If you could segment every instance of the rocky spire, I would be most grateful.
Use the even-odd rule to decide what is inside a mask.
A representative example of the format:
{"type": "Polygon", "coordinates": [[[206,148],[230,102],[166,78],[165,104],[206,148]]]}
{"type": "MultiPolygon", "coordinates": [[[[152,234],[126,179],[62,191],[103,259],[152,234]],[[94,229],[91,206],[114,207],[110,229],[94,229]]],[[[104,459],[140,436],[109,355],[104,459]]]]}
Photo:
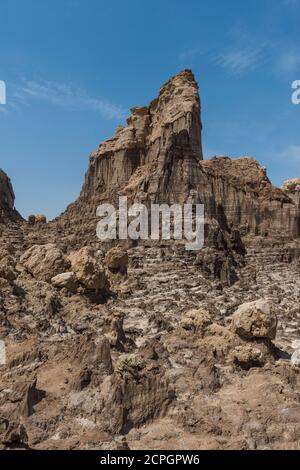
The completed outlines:
{"type": "MultiPolygon", "coordinates": [[[[197,162],[203,160],[201,137],[200,101],[197,83],[191,70],[183,70],[168,81],[161,88],[157,98],[152,101],[149,106],[132,107],[126,126],[118,128],[115,136],[102,143],[96,151],[91,154],[89,167],[79,199],[67,209],[66,215],[74,216],[84,205],[84,214],[94,214],[97,206],[101,201],[112,201],[122,191],[136,199],[140,199],[147,195],[160,199],[159,195],[163,186],[166,184],[165,175],[175,153],[182,172],[184,160],[187,168],[189,159],[197,162]]],[[[183,192],[182,183],[186,185],[188,174],[183,179],[181,174],[178,181],[171,178],[169,192],[183,192]],[[181,184],[180,188],[176,187],[177,181],[181,184]]]]}
{"type": "Polygon", "coordinates": [[[204,204],[206,218],[216,220],[224,230],[237,229],[243,234],[273,236],[276,232],[279,236],[300,237],[299,191],[291,191],[285,187],[281,189],[273,187],[266,174],[266,170],[254,158],[246,157],[233,160],[225,156],[203,161],[201,137],[202,128],[201,119],[201,109],[197,83],[191,70],[183,70],[168,81],[162,86],[157,97],[147,106],[132,108],[126,126],[118,129],[115,136],[102,143],[90,157],[90,163],[81,193],[76,202],[70,205],[60,219],[65,229],[69,226],[85,236],[90,226],[90,232],[95,238],[96,208],[100,203],[107,202],[117,204],[119,195],[126,195],[130,201],[138,201],[149,205],[153,202],[171,204],[176,203],[195,202],[204,204]]]}

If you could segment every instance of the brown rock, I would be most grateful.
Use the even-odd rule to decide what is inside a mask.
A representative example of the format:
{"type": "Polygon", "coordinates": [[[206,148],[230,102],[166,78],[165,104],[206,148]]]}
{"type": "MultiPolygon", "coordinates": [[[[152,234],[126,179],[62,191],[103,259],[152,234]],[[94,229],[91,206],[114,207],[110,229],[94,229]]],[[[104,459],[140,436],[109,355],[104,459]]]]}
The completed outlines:
{"type": "Polygon", "coordinates": [[[24,394],[24,398],[21,407],[21,415],[25,417],[27,417],[31,416],[34,412],[34,405],[35,405],[41,401],[45,396],[45,392],[37,389],[37,381],[36,379],[31,383],[25,385],[24,394]]]}
{"type": "Polygon", "coordinates": [[[59,274],[67,271],[68,263],[60,249],[54,244],[48,244],[44,245],[34,245],[23,254],[20,259],[20,263],[26,268],[29,273],[33,275],[36,279],[50,282],[52,278],[59,274]]]}
{"type": "Polygon", "coordinates": [[[26,448],[28,443],[28,437],[25,426],[24,425],[19,423],[19,422],[12,421],[8,423],[8,427],[6,432],[2,439],[2,442],[7,446],[17,447],[26,448]]]}
{"type": "Polygon", "coordinates": [[[66,272],[64,273],[59,274],[51,279],[51,283],[54,287],[59,288],[64,288],[70,291],[71,292],[76,292],[77,282],[74,272],[66,272]]]}
{"type": "Polygon", "coordinates": [[[265,363],[267,359],[266,352],[259,348],[250,344],[247,344],[242,346],[238,346],[232,351],[231,356],[234,364],[243,369],[248,370],[253,367],[262,367],[265,363]]]}
{"type": "Polygon", "coordinates": [[[34,215],[32,214],[28,216],[28,224],[30,225],[41,224],[45,224],[47,223],[47,219],[45,215],[41,214],[34,215]]]}
{"type": "MultiPolygon", "coordinates": [[[[157,99],[153,100],[148,107],[134,107],[125,127],[118,130],[115,136],[102,143],[96,151],[91,154],[90,164],[80,196],[76,202],[69,207],[59,220],[63,223],[72,220],[72,227],[76,226],[75,220],[86,220],[86,228],[92,237],[97,222],[95,215],[97,206],[103,201],[117,202],[120,194],[127,195],[130,201],[166,203],[202,202],[205,207],[206,218],[216,220],[224,233],[231,234],[231,228],[244,234],[271,236],[275,234],[296,237],[300,235],[300,221],[299,205],[288,192],[273,186],[267,176],[266,171],[253,157],[243,157],[233,160],[223,156],[204,161],[202,156],[200,102],[197,84],[191,70],[184,70],[170,79],[160,90],[157,99]]],[[[224,265],[219,275],[224,277],[233,276],[224,265]]],[[[84,234],[78,233],[79,238],[84,234]]]]}
{"type": "Polygon", "coordinates": [[[258,339],[268,339],[272,340],[276,337],[277,319],[275,311],[275,306],[269,301],[261,299],[260,300],[248,303],[242,304],[233,315],[232,320],[232,330],[241,337],[249,340],[258,339]]]}
{"type": "Polygon", "coordinates": [[[108,268],[112,271],[120,272],[125,273],[127,272],[128,260],[128,256],[127,251],[119,247],[114,247],[108,251],[105,258],[105,262],[108,268]]]}
{"type": "Polygon", "coordinates": [[[190,330],[195,333],[204,334],[207,327],[212,324],[211,316],[210,316],[209,312],[204,309],[200,309],[196,310],[191,310],[185,313],[182,318],[180,322],[180,326],[186,330],[190,330]]]}
{"type": "Polygon", "coordinates": [[[121,351],[125,351],[125,347],[126,339],[123,327],[124,318],[124,314],[119,312],[113,312],[110,325],[110,330],[106,333],[106,337],[108,340],[111,346],[121,351]]]}
{"type": "Polygon", "coordinates": [[[14,217],[13,196],[7,177],[0,180],[0,332],[5,352],[0,365],[0,448],[26,447],[25,426],[31,449],[84,449],[103,450],[127,447],[145,449],[297,449],[300,441],[299,367],[299,309],[300,211],[298,182],[289,182],[280,189],[273,187],[264,169],[253,158],[245,157],[232,160],[225,156],[202,160],[200,104],[196,82],[191,71],[185,70],[167,82],[150,106],[133,108],[127,124],[93,153],[80,197],[61,216],[47,224],[30,225],[14,217]],[[103,264],[103,256],[112,246],[96,239],[96,206],[102,202],[117,204],[119,195],[128,195],[129,202],[162,203],[205,203],[205,247],[197,253],[187,252],[182,241],[143,241],[126,244],[130,267],[126,278],[121,271],[127,267],[121,245],[111,251],[103,264]],[[256,303],[245,308],[244,303],[255,298],[272,299],[280,322],[275,345],[271,344],[276,328],[275,308],[256,303]],[[44,253],[45,247],[25,256],[23,266],[15,262],[31,245],[45,246],[52,242],[61,253],[44,253]],[[74,273],[78,287],[75,295],[65,295],[74,273]],[[234,315],[233,326],[228,328],[228,321],[239,305],[244,307],[234,315]],[[71,251],[72,269],[62,253],[71,251]],[[105,272],[109,276],[111,292],[107,296],[105,272]],[[46,394],[43,401],[34,378],[46,394]],[[51,283],[44,281],[51,272],[51,283]],[[106,293],[98,297],[96,290],[106,293]]]}
{"type": "Polygon", "coordinates": [[[22,219],[21,217],[15,209],[14,204],[15,196],[11,182],[7,175],[0,169],[0,224],[9,221],[21,221],[22,219]]]}
{"type": "Polygon", "coordinates": [[[107,426],[113,433],[127,433],[134,426],[138,427],[156,418],[165,414],[174,399],[174,390],[164,375],[164,372],[158,367],[149,369],[140,357],[132,354],[122,356],[116,366],[116,370],[112,382],[112,389],[109,394],[104,411],[105,416],[110,416],[107,426]]]}
{"type": "Polygon", "coordinates": [[[36,215],[35,216],[35,223],[41,224],[45,224],[47,221],[47,219],[45,215],[43,214],[38,214],[36,215]]]}
{"type": "Polygon", "coordinates": [[[93,249],[88,247],[84,247],[76,252],[71,253],[69,257],[71,264],[72,269],[78,281],[86,288],[90,290],[103,290],[106,288],[107,280],[104,269],[102,265],[101,261],[93,249]]]}

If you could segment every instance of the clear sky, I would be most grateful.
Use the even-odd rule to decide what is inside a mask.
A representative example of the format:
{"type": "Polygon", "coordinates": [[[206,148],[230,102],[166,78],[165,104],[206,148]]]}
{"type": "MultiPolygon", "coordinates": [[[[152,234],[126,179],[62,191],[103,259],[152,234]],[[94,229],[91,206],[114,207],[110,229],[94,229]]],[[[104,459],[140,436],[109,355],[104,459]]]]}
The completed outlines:
{"type": "Polygon", "coordinates": [[[252,155],[268,168],[268,175],[274,184],[280,185],[284,179],[300,176],[300,107],[291,103],[291,83],[300,77],[300,0],[33,0],[0,0],[0,79],[7,83],[7,106],[0,105],[0,166],[11,178],[16,192],[16,205],[23,216],[41,211],[51,218],[57,215],[78,196],[88,164],[88,155],[105,139],[113,135],[117,125],[124,123],[129,107],[146,104],[155,96],[161,84],[183,68],[192,68],[199,83],[202,102],[203,136],[205,158],[217,154],[233,156],[252,155]]]}

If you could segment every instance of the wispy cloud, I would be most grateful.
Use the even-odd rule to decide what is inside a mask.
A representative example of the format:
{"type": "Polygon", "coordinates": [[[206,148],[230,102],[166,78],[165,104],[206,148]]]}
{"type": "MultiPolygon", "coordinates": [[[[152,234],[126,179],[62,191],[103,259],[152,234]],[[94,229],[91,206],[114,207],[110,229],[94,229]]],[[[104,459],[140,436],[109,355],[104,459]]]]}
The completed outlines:
{"type": "MultiPolygon", "coordinates": [[[[263,68],[269,72],[285,78],[289,74],[297,72],[300,68],[300,47],[298,47],[285,37],[279,38],[271,33],[251,31],[236,25],[229,30],[225,39],[222,44],[213,44],[205,49],[195,46],[180,52],[178,59],[186,64],[194,64],[200,61],[205,61],[217,67],[222,68],[224,72],[234,77],[244,76],[258,69],[263,68]],[[224,48],[224,41],[226,45],[224,48]]],[[[281,0],[283,5],[291,7],[300,7],[300,0],[281,0]]]]}
{"type": "Polygon", "coordinates": [[[293,145],[289,145],[285,148],[279,153],[279,157],[284,160],[287,160],[300,162],[300,145],[295,145],[291,144],[293,145]]]}
{"type": "Polygon", "coordinates": [[[249,73],[265,63],[268,58],[269,50],[269,44],[261,37],[257,37],[250,32],[242,29],[237,26],[228,31],[226,42],[227,46],[224,48],[224,42],[220,45],[215,44],[206,48],[202,48],[194,47],[181,52],[178,57],[181,62],[188,63],[192,63],[199,59],[206,60],[215,66],[220,67],[226,72],[233,76],[237,77],[249,73]]]}
{"type": "Polygon", "coordinates": [[[222,67],[229,73],[236,76],[242,75],[251,71],[255,70],[262,62],[265,56],[265,47],[266,46],[256,44],[252,45],[239,47],[232,47],[224,50],[212,57],[212,62],[217,65],[222,67]]]}
{"type": "Polygon", "coordinates": [[[70,86],[71,85],[50,81],[38,81],[26,80],[21,83],[13,86],[11,95],[12,99],[19,103],[28,103],[28,100],[36,100],[45,101],[49,103],[71,109],[77,109],[97,112],[110,119],[123,119],[126,115],[126,111],[121,107],[114,104],[109,101],[89,96],[84,90],[70,86]]]}

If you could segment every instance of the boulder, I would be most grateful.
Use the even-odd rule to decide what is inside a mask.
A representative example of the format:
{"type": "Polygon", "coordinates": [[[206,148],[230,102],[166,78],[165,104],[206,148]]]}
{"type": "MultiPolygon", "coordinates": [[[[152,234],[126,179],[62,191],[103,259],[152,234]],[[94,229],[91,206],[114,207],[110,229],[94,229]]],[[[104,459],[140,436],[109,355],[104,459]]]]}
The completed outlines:
{"type": "Polygon", "coordinates": [[[72,272],[67,272],[59,274],[51,279],[51,283],[54,287],[59,288],[64,288],[72,292],[76,291],[76,289],[77,281],[74,273],[72,272]]]}
{"type": "Polygon", "coordinates": [[[20,259],[20,264],[25,267],[28,272],[33,275],[36,279],[41,280],[46,282],[50,282],[52,278],[59,274],[67,271],[68,263],[60,249],[54,244],[48,244],[44,245],[34,245],[23,254],[20,259]]]}
{"type": "Polygon", "coordinates": [[[36,215],[35,216],[35,223],[39,223],[44,224],[47,222],[47,219],[45,215],[43,214],[38,214],[36,215]]]}
{"type": "Polygon", "coordinates": [[[244,370],[248,370],[253,367],[262,367],[265,363],[267,359],[266,353],[259,348],[254,346],[251,344],[246,344],[241,346],[237,346],[231,353],[231,357],[234,364],[244,370]]]}
{"type": "Polygon", "coordinates": [[[47,219],[45,215],[41,214],[34,215],[32,214],[28,216],[28,224],[30,225],[41,224],[45,224],[47,223],[47,219]]]}
{"type": "Polygon", "coordinates": [[[256,301],[247,303],[240,305],[232,317],[232,322],[231,327],[234,333],[238,334],[242,338],[249,340],[260,339],[267,339],[272,340],[276,337],[277,321],[274,304],[267,300],[261,299],[256,301]]]}
{"type": "Polygon", "coordinates": [[[89,247],[84,247],[77,251],[70,254],[69,259],[71,263],[72,270],[74,273],[77,279],[85,288],[89,290],[93,290],[97,291],[105,289],[107,284],[107,279],[104,268],[102,265],[101,261],[94,250],[89,247]]]}
{"type": "Polygon", "coordinates": [[[295,178],[287,180],[286,180],[283,184],[281,188],[283,191],[290,192],[300,191],[300,178],[295,178]]]}
{"type": "Polygon", "coordinates": [[[127,251],[119,247],[112,247],[114,248],[110,249],[106,255],[105,259],[105,263],[108,268],[112,271],[115,271],[125,273],[127,272],[128,262],[128,256],[127,251]]]}
{"type": "Polygon", "coordinates": [[[203,334],[208,326],[212,324],[212,320],[208,311],[202,308],[198,309],[194,309],[189,311],[184,314],[180,322],[180,326],[185,330],[189,330],[195,333],[199,333],[203,334]]]}

